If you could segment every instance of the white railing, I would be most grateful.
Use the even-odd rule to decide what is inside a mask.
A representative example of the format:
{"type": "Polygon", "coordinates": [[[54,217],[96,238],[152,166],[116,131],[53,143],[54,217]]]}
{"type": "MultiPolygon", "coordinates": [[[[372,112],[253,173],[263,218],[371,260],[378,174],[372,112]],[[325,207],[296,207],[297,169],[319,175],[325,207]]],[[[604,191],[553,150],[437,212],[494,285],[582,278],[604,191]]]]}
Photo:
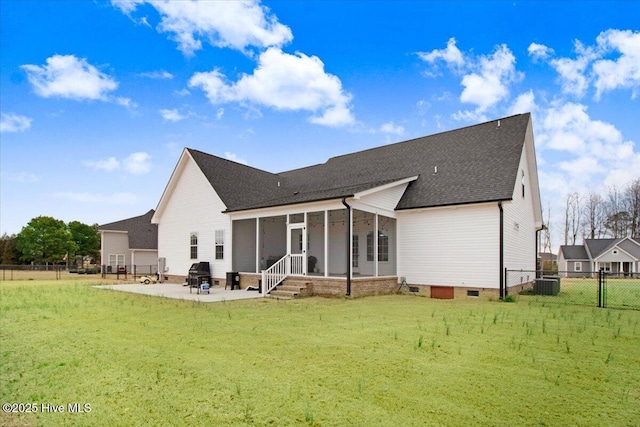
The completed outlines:
{"type": "Polygon", "coordinates": [[[303,262],[304,264],[304,254],[290,254],[290,259],[291,257],[289,274],[294,275],[304,275],[303,262]]]}
{"type": "Polygon", "coordinates": [[[267,269],[262,271],[262,295],[265,296],[286,278],[289,270],[290,254],[287,254],[267,269]]]}
{"type": "Polygon", "coordinates": [[[265,296],[284,280],[288,275],[304,275],[304,254],[287,254],[267,269],[262,271],[262,295],[265,296]]]}

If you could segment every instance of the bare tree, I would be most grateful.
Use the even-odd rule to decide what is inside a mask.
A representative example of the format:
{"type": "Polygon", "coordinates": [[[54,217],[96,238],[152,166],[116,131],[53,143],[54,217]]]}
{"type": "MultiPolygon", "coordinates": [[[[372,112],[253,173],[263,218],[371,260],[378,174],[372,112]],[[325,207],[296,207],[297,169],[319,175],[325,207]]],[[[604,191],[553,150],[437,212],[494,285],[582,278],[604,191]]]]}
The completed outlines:
{"type": "Polygon", "coordinates": [[[625,189],[624,194],[624,203],[626,210],[629,215],[629,234],[632,238],[636,238],[640,237],[640,178],[636,178],[635,180],[631,181],[625,189]]]}
{"type": "Polygon", "coordinates": [[[615,186],[610,187],[607,198],[605,214],[606,218],[605,227],[608,231],[611,237],[616,238],[626,237],[628,233],[630,218],[629,214],[625,209],[623,196],[618,188],[615,186]]]}
{"type": "Polygon", "coordinates": [[[592,192],[586,197],[584,204],[582,214],[582,227],[585,238],[593,239],[602,237],[605,231],[604,228],[604,201],[600,194],[592,192]]]}
{"type": "Polygon", "coordinates": [[[551,253],[551,227],[550,223],[551,213],[551,205],[549,202],[547,209],[547,216],[546,221],[543,220],[544,225],[543,234],[543,253],[551,253]]]}
{"type": "Polygon", "coordinates": [[[581,206],[580,195],[576,192],[567,195],[566,199],[565,216],[565,245],[569,244],[574,245],[576,244],[577,235],[579,234],[581,218],[581,206]]]}

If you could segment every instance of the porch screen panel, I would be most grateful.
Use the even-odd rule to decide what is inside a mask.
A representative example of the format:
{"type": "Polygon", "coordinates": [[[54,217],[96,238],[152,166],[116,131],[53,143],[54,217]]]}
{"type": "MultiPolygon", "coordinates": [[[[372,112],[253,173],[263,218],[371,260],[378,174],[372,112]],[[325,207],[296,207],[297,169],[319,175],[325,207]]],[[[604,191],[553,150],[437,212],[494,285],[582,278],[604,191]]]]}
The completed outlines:
{"type": "Polygon", "coordinates": [[[347,272],[347,264],[346,257],[348,248],[347,247],[346,233],[348,217],[346,208],[339,210],[333,210],[329,211],[329,234],[328,252],[329,260],[328,267],[330,276],[334,276],[345,277],[347,272]]]}
{"type": "Polygon", "coordinates": [[[353,235],[357,236],[358,250],[354,250],[355,255],[357,251],[358,261],[354,259],[353,268],[353,274],[357,276],[371,276],[375,275],[374,253],[372,243],[375,226],[375,214],[355,209],[353,215],[353,235]]]}
{"type": "Polygon", "coordinates": [[[232,251],[233,261],[232,266],[233,270],[239,272],[256,273],[256,219],[247,219],[245,220],[237,220],[233,221],[233,234],[232,251]]]}
{"type": "Polygon", "coordinates": [[[378,272],[379,276],[393,276],[397,274],[397,243],[396,220],[397,219],[379,215],[378,220],[378,272]]]}
{"type": "Polygon", "coordinates": [[[324,211],[320,211],[318,212],[310,212],[307,216],[307,241],[308,249],[307,253],[308,257],[308,265],[307,274],[324,274],[324,246],[325,248],[324,235],[325,226],[324,221],[324,211]]]}

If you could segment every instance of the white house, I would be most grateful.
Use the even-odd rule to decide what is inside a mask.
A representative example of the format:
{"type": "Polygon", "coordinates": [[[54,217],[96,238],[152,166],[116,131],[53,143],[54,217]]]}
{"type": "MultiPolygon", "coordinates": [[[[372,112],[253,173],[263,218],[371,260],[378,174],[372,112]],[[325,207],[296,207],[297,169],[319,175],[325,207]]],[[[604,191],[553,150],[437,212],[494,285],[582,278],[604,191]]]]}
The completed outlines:
{"type": "Polygon", "coordinates": [[[242,287],[260,286],[263,293],[276,292],[355,296],[391,292],[406,284],[414,291],[437,297],[496,295],[503,289],[504,269],[536,270],[536,240],[542,221],[535,152],[530,114],[522,114],[459,129],[332,158],[324,163],[280,173],[270,173],[192,149],[184,150],[166,187],[151,221],[158,226],[158,254],[164,267],[164,279],[183,281],[192,262],[209,261],[214,280],[224,281],[228,272],[239,272],[242,287]]]}

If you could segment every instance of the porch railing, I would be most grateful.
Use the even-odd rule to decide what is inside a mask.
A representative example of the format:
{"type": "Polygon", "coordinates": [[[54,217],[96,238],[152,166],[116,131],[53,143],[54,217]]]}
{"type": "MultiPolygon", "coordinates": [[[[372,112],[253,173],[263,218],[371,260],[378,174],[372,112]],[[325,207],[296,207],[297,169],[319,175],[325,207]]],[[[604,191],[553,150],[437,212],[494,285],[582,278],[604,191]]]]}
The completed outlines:
{"type": "Polygon", "coordinates": [[[267,269],[262,271],[262,295],[265,296],[283,281],[289,275],[304,275],[304,254],[287,254],[267,269]]]}

